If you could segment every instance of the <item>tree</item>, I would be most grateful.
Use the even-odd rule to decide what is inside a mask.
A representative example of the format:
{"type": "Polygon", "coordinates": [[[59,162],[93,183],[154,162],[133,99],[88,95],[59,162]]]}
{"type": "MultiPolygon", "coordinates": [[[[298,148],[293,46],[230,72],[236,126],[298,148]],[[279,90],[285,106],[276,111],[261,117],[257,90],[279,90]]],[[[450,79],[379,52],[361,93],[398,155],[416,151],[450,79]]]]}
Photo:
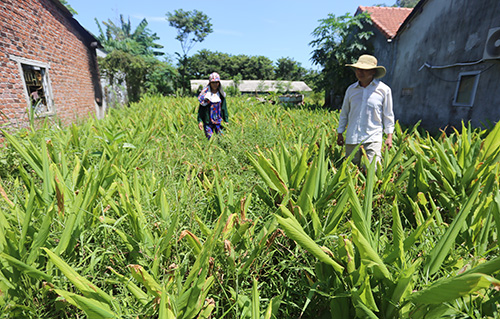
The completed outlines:
{"type": "Polygon", "coordinates": [[[218,72],[223,79],[233,79],[238,78],[246,80],[270,80],[274,79],[275,69],[272,62],[269,58],[262,56],[230,55],[218,52],[214,52],[204,49],[189,57],[186,70],[189,74],[199,78],[208,78],[208,75],[214,71],[218,72]]]}
{"type": "Polygon", "coordinates": [[[160,38],[148,28],[148,23],[146,19],[142,20],[134,31],[129,20],[125,21],[123,15],[120,15],[120,26],[109,20],[103,23],[106,28],[105,33],[97,20],[96,21],[100,33],[98,37],[105,50],[109,54],[103,59],[99,59],[99,65],[102,71],[108,78],[112,86],[124,79],[126,85],[128,101],[135,102],[139,100],[142,94],[146,93],[161,94],[170,94],[175,92],[175,83],[174,79],[177,75],[175,70],[168,61],[161,61],[156,58],[164,54],[159,50],[164,47],[156,42],[160,38]]]}
{"type": "Polygon", "coordinates": [[[199,51],[188,59],[187,68],[187,73],[195,78],[200,79],[208,79],[209,74],[213,72],[218,72],[222,79],[228,79],[232,77],[231,56],[225,53],[215,52],[205,49],[199,51]]]}
{"type": "MultiPolygon", "coordinates": [[[[274,68],[272,60],[264,56],[250,56],[250,64],[246,69],[252,72],[245,77],[243,72],[242,74],[244,79],[259,80],[270,80],[274,79],[274,68]]],[[[246,70],[241,70],[244,71],[246,70]]]]}
{"type": "Polygon", "coordinates": [[[178,53],[180,65],[179,70],[183,87],[186,91],[189,86],[189,80],[187,76],[188,53],[197,42],[202,42],[209,34],[213,32],[209,17],[197,10],[187,11],[181,10],[174,10],[174,14],[170,13],[166,14],[169,25],[176,28],[178,32],[176,39],[180,41],[183,54],[182,56],[178,53]]]}
{"type": "Polygon", "coordinates": [[[114,50],[104,58],[99,58],[99,64],[101,71],[108,78],[110,83],[115,84],[123,84],[122,81],[126,83],[127,96],[129,102],[137,102],[144,93],[159,94],[167,95],[175,92],[175,87],[174,82],[176,75],[176,71],[167,61],[163,62],[152,56],[146,56],[136,55],[120,50],[114,50]]]}
{"type": "Polygon", "coordinates": [[[181,47],[185,56],[187,56],[189,52],[196,42],[202,42],[209,34],[213,32],[211,23],[210,22],[210,18],[201,12],[196,10],[190,11],[185,11],[181,9],[174,11],[174,14],[170,13],[166,14],[170,26],[174,27],[178,30],[178,34],[176,38],[181,43],[181,47]]]}
{"type": "Polygon", "coordinates": [[[147,56],[151,55],[158,56],[165,54],[157,49],[163,49],[163,46],[154,42],[160,38],[148,28],[148,23],[146,19],[142,20],[133,32],[130,20],[125,21],[123,15],[120,15],[120,25],[119,26],[110,20],[102,23],[106,26],[106,32],[103,32],[103,30],[97,19],[95,20],[100,33],[98,38],[106,51],[110,52],[115,50],[119,50],[130,53],[133,55],[143,55],[147,56]]]}
{"type": "Polygon", "coordinates": [[[276,64],[275,75],[275,79],[279,80],[296,81],[303,80],[303,78],[307,72],[307,70],[301,66],[301,63],[299,63],[290,58],[279,58],[276,64]]]}
{"type": "Polygon", "coordinates": [[[127,95],[129,102],[137,102],[143,92],[143,88],[147,72],[147,67],[145,59],[127,52],[120,50],[114,50],[103,59],[98,60],[101,70],[108,79],[110,83],[119,83],[124,80],[126,84],[127,95]]]}
{"type": "Polygon", "coordinates": [[[77,15],[78,13],[71,7],[66,0],[59,0],[61,3],[62,4],[69,10],[72,15],[77,15]]]}
{"type": "Polygon", "coordinates": [[[178,77],[177,71],[173,65],[167,61],[161,62],[156,59],[152,59],[149,65],[147,74],[144,83],[146,93],[156,94],[167,95],[175,93],[176,89],[176,81],[178,77]]]}
{"type": "Polygon", "coordinates": [[[396,4],[394,4],[398,7],[414,8],[419,2],[421,0],[396,0],[396,4]]]}
{"type": "Polygon", "coordinates": [[[343,16],[337,17],[330,13],[326,19],[319,20],[320,24],[313,32],[312,34],[315,39],[309,44],[314,48],[311,59],[313,63],[323,67],[318,85],[319,88],[325,90],[325,107],[338,106],[339,102],[333,100],[341,98],[350,83],[354,82],[355,78],[353,72],[344,64],[353,63],[361,54],[370,53],[371,47],[369,41],[374,32],[364,30],[366,26],[372,24],[371,20],[367,12],[365,12],[352,17],[348,12],[343,16]]]}

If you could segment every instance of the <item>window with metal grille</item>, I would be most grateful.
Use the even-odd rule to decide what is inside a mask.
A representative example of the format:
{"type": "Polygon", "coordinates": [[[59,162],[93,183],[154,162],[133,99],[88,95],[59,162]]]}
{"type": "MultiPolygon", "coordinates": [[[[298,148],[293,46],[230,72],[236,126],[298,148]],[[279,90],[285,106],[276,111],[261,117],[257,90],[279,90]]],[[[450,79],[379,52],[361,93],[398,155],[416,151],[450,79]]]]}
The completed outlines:
{"type": "Polygon", "coordinates": [[[54,113],[53,101],[48,73],[49,69],[49,64],[19,57],[11,56],[10,58],[18,62],[21,74],[25,87],[25,91],[27,99],[28,105],[35,114],[35,115],[40,116],[50,115],[54,113]]]}

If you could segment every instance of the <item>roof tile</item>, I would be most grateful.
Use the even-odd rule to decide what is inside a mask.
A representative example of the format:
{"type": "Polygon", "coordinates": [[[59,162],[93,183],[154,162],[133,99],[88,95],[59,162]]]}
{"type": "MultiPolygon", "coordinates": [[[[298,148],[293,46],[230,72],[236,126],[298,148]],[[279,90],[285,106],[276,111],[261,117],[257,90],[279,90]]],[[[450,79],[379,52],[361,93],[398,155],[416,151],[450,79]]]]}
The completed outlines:
{"type": "Polygon", "coordinates": [[[398,30],[400,26],[405,20],[412,11],[412,8],[386,7],[373,7],[359,6],[356,12],[356,14],[367,11],[369,13],[374,24],[382,33],[387,39],[391,39],[395,37],[398,30]]]}

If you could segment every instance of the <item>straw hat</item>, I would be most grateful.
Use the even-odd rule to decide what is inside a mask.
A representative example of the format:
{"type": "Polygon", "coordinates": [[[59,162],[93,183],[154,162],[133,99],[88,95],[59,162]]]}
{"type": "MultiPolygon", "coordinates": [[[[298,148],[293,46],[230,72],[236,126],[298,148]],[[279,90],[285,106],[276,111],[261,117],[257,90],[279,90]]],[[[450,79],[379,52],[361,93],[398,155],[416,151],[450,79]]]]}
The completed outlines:
{"type": "Polygon", "coordinates": [[[375,69],[376,71],[374,78],[381,78],[386,75],[386,71],[385,67],[381,66],[377,66],[377,60],[374,56],[368,55],[361,55],[358,60],[355,64],[347,64],[345,65],[354,68],[362,69],[367,70],[375,69]]]}

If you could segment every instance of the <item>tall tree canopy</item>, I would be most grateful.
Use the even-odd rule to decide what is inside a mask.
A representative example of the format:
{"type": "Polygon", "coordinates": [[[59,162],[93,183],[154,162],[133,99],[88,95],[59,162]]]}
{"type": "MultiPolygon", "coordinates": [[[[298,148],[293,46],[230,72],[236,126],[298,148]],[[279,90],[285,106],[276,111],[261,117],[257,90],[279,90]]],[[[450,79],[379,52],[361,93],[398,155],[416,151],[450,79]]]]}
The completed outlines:
{"type": "Polygon", "coordinates": [[[420,0],[396,0],[396,6],[400,7],[413,8],[418,4],[420,0]]]}
{"type": "Polygon", "coordinates": [[[352,16],[348,13],[339,17],[329,13],[328,18],[319,20],[320,24],[312,33],[314,40],[309,44],[314,48],[311,59],[313,63],[323,67],[318,85],[320,88],[325,90],[325,106],[332,107],[333,97],[338,96],[342,96],[349,85],[355,80],[354,73],[345,66],[345,64],[352,63],[363,53],[370,53],[370,45],[369,40],[373,33],[365,29],[366,25],[372,24],[371,20],[367,12],[352,16]]]}
{"type": "Polygon", "coordinates": [[[165,53],[158,50],[164,47],[156,42],[159,38],[156,34],[151,32],[148,27],[148,23],[146,19],[142,20],[137,27],[133,30],[130,20],[125,21],[123,15],[120,15],[120,26],[109,20],[103,23],[106,28],[104,32],[98,21],[96,20],[100,33],[98,38],[104,48],[108,53],[105,58],[99,60],[99,64],[102,71],[112,83],[119,83],[124,80],[126,85],[128,100],[132,102],[138,101],[145,92],[164,94],[172,94],[175,90],[175,78],[177,74],[176,70],[166,61],[161,61],[157,58],[165,53]]]}
{"type": "Polygon", "coordinates": [[[106,58],[100,60],[99,64],[102,71],[111,83],[119,83],[125,80],[128,100],[131,102],[137,102],[144,93],[161,94],[165,95],[175,92],[175,84],[176,70],[167,62],[163,62],[152,56],[146,56],[136,55],[120,50],[114,50],[106,56],[106,58]]]}
{"type": "Polygon", "coordinates": [[[181,85],[184,91],[189,91],[190,89],[188,67],[188,53],[197,42],[202,42],[209,34],[213,32],[209,17],[200,11],[195,10],[191,11],[185,11],[181,9],[173,11],[175,12],[166,14],[169,25],[176,28],[178,33],[176,39],[180,42],[183,53],[183,55],[176,53],[179,57],[179,72],[181,80],[181,85]]]}
{"type": "Polygon", "coordinates": [[[262,56],[232,55],[203,49],[189,58],[187,70],[190,75],[196,78],[208,78],[208,75],[214,71],[219,73],[223,79],[235,79],[235,78],[247,80],[270,80],[275,79],[275,69],[273,63],[269,58],[262,56]]]}
{"type": "Polygon", "coordinates": [[[78,14],[71,6],[66,0],[58,0],[72,13],[70,14],[76,15],[78,14]]]}
{"type": "Polygon", "coordinates": [[[98,26],[100,34],[99,34],[98,38],[106,51],[110,52],[116,49],[136,55],[150,55],[159,56],[165,54],[157,49],[163,49],[163,46],[155,42],[160,38],[148,28],[148,23],[146,19],[143,19],[133,32],[130,20],[125,21],[123,15],[120,15],[120,25],[116,25],[113,21],[109,20],[103,23],[106,27],[106,31],[104,32],[97,19],[95,20],[98,26]]]}
{"type": "Polygon", "coordinates": [[[284,58],[284,57],[277,60],[275,72],[275,77],[277,80],[281,80],[294,81],[303,80],[303,77],[307,74],[307,70],[300,65],[302,64],[288,57],[284,58]]]}
{"type": "Polygon", "coordinates": [[[190,51],[196,42],[202,42],[209,34],[213,32],[209,17],[200,11],[195,10],[191,11],[185,11],[180,9],[173,12],[175,13],[166,13],[168,22],[169,20],[169,25],[176,28],[178,32],[176,39],[180,41],[184,56],[187,56],[189,51],[190,51]]]}

